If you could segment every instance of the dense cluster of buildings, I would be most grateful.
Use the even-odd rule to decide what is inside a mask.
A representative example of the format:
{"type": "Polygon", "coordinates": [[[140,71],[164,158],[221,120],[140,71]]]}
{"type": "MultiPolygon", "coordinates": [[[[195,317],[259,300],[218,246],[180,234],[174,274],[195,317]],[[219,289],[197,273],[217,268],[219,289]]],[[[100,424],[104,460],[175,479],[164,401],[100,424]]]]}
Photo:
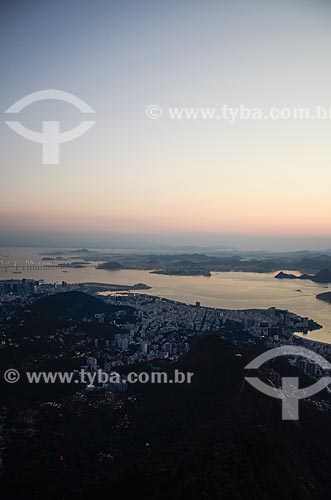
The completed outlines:
{"type": "Polygon", "coordinates": [[[64,281],[52,284],[46,283],[42,280],[27,279],[23,278],[24,279],[16,279],[0,280],[0,304],[2,303],[11,302],[19,304],[24,304],[25,299],[33,300],[33,298],[37,296],[48,295],[62,291],[77,289],[77,285],[69,285],[64,281]]]}
{"type": "MultiPolygon", "coordinates": [[[[175,362],[188,352],[193,338],[210,333],[217,333],[228,339],[240,348],[261,343],[270,348],[286,344],[303,345],[331,361],[331,345],[318,343],[293,335],[297,331],[304,332],[316,326],[312,321],[285,310],[280,310],[273,307],[268,309],[232,310],[204,307],[198,302],[194,304],[186,304],[140,293],[107,293],[94,287],[90,289],[79,284],[69,285],[65,282],[58,284],[45,284],[39,281],[22,279],[18,280],[8,280],[0,282],[0,350],[6,360],[16,356],[17,351],[21,353],[20,366],[28,370],[38,370],[40,366],[65,366],[77,373],[83,370],[93,374],[99,370],[109,373],[117,370],[122,373],[121,380],[106,384],[95,384],[87,383],[79,385],[66,400],[61,402],[51,401],[41,404],[39,409],[34,410],[37,416],[44,412],[76,412],[80,415],[105,409],[105,405],[112,410],[121,410],[133,397],[128,388],[125,376],[126,367],[143,366],[153,370],[160,370],[162,365],[175,362]],[[114,308],[114,314],[89,311],[81,321],[74,321],[49,331],[43,327],[35,332],[24,332],[24,312],[29,311],[30,304],[38,297],[71,290],[78,290],[91,293],[95,296],[102,294],[105,302],[120,307],[114,308]],[[14,332],[17,326],[24,333],[12,338],[8,332],[14,332]],[[134,312],[127,317],[121,313],[131,307],[134,312]]],[[[27,436],[33,435],[37,427],[36,419],[31,412],[19,412],[18,417],[11,424],[11,429],[18,429],[27,436]]],[[[300,356],[289,361],[311,377],[318,378],[323,374],[321,367],[313,361],[300,356]]],[[[4,432],[5,413],[0,413],[0,475],[2,459],[5,448],[4,432]]],[[[269,365],[266,376],[276,384],[281,386],[281,375],[269,365]]],[[[315,405],[322,411],[331,411],[330,404],[318,398],[312,398],[310,403],[315,405]]],[[[121,428],[129,425],[125,413],[119,415],[116,425],[121,428]]],[[[106,452],[106,458],[110,460],[113,452],[106,452]]]]}
{"type": "Polygon", "coordinates": [[[0,297],[5,298],[7,301],[10,297],[15,298],[19,297],[32,295],[38,292],[40,285],[40,281],[29,279],[13,279],[9,280],[4,280],[0,281],[0,297]]]}
{"type": "MultiPolygon", "coordinates": [[[[307,331],[311,321],[307,318],[302,318],[294,313],[277,309],[273,307],[266,309],[232,310],[204,307],[198,302],[194,305],[186,304],[165,299],[139,294],[119,294],[108,296],[108,302],[116,304],[129,305],[136,308],[138,317],[140,322],[139,335],[150,340],[159,335],[167,336],[173,334],[198,335],[220,331],[231,322],[237,325],[251,336],[270,343],[277,342],[282,338],[296,331],[307,331]]],[[[250,337],[251,342],[255,340],[250,337]]]]}
{"type": "MultiPolygon", "coordinates": [[[[83,323],[92,324],[92,333],[85,334],[83,326],[67,326],[55,332],[45,332],[15,340],[6,337],[3,325],[11,319],[10,311],[3,308],[5,316],[0,323],[0,349],[23,347],[24,343],[44,341],[49,345],[49,350],[41,355],[40,360],[73,359],[81,360],[81,368],[89,370],[101,369],[110,371],[119,367],[162,360],[176,361],[190,349],[190,337],[212,333],[219,333],[225,336],[232,330],[235,336],[230,339],[237,345],[253,345],[257,342],[262,342],[268,347],[274,347],[286,343],[302,343],[330,359],[331,353],[329,345],[316,343],[296,337],[293,333],[307,331],[313,324],[308,318],[304,318],[285,310],[279,310],[273,307],[266,309],[232,310],[204,307],[198,302],[191,305],[139,293],[102,293],[104,301],[117,306],[132,307],[135,312],[134,320],[124,321],[120,311],[111,317],[97,312],[83,319],[83,323]],[[105,326],[110,325],[116,328],[115,335],[93,335],[93,324],[105,326]]],[[[69,285],[65,282],[58,284],[46,284],[33,280],[8,280],[0,282],[0,299],[3,304],[19,304],[23,309],[39,296],[52,294],[61,291],[82,289],[81,284],[69,285]]],[[[296,362],[298,367],[307,374],[317,378],[321,373],[320,367],[306,359],[298,358],[296,362]]],[[[101,293],[94,290],[94,294],[101,293]]]]}

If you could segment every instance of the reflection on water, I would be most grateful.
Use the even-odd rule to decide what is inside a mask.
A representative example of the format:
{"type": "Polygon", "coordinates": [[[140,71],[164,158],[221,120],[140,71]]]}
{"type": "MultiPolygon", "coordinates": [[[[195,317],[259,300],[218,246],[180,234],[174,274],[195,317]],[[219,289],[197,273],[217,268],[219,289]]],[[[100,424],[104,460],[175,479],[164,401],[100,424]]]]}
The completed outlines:
{"type": "Polygon", "coordinates": [[[120,284],[133,284],[141,282],[150,285],[153,289],[143,292],[188,303],[194,303],[199,300],[203,306],[237,309],[274,307],[288,309],[302,316],[308,316],[323,325],[323,329],[310,333],[309,338],[331,343],[331,305],[316,299],[316,294],[326,291],[325,286],[307,281],[277,280],[272,277],[277,273],[267,274],[261,274],[237,272],[215,273],[210,277],[182,277],[151,274],[147,271],[126,270],[112,271],[98,270],[92,267],[84,269],[70,269],[65,273],[60,270],[34,271],[26,271],[18,276],[10,272],[0,271],[0,279],[19,279],[24,278],[43,279],[47,282],[59,282],[63,280],[74,283],[81,282],[98,282],[120,284]]]}

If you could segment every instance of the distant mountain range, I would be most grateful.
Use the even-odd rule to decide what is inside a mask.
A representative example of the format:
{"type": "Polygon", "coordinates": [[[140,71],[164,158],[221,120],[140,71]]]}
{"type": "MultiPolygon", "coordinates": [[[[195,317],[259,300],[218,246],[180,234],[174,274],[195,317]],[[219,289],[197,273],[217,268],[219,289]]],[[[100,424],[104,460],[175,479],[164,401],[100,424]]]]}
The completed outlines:
{"type": "MultiPolygon", "coordinates": [[[[321,269],[331,269],[331,255],[311,252],[297,252],[285,254],[273,254],[260,252],[252,253],[231,254],[230,252],[224,252],[217,255],[213,255],[202,253],[168,254],[127,254],[108,256],[99,254],[93,257],[104,261],[98,265],[99,269],[117,270],[120,269],[142,269],[152,271],[161,274],[188,275],[204,275],[208,276],[211,272],[225,272],[232,271],[255,272],[272,272],[279,269],[288,270],[294,269],[304,273],[312,273],[317,272],[321,269]]],[[[91,261],[91,255],[85,257],[91,261]]]]}
{"type": "Polygon", "coordinates": [[[159,253],[139,252],[124,252],[92,250],[83,249],[68,251],[48,251],[47,254],[42,253],[43,257],[64,258],[71,260],[78,259],[87,263],[93,262],[97,264],[97,268],[105,270],[140,269],[152,271],[163,274],[192,275],[203,275],[207,276],[212,272],[242,271],[247,272],[272,272],[280,269],[287,270],[297,270],[303,273],[315,273],[321,269],[331,269],[331,251],[309,251],[305,250],[292,252],[242,251],[230,248],[224,249],[208,248],[189,246],[176,251],[159,253]]]}

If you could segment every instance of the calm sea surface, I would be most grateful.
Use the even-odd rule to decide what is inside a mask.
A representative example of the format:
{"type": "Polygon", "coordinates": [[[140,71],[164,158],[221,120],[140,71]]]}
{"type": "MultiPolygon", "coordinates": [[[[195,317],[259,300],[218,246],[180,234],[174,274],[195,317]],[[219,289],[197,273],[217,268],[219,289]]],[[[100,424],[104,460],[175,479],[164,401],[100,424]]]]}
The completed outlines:
{"type": "MultiPolygon", "coordinates": [[[[20,279],[25,278],[42,279],[48,282],[60,282],[64,280],[70,283],[87,282],[94,282],[131,285],[137,283],[145,283],[153,288],[142,292],[188,303],[200,301],[202,305],[221,308],[238,309],[276,307],[290,310],[300,315],[309,317],[323,325],[323,329],[308,334],[309,338],[331,343],[331,305],[316,299],[316,294],[327,291],[326,286],[307,281],[277,280],[273,278],[276,273],[265,273],[261,274],[237,272],[215,273],[210,277],[189,277],[167,276],[152,274],[147,271],[126,270],[114,271],[99,270],[92,267],[80,269],[69,269],[65,274],[62,270],[32,271],[25,271],[20,274],[13,274],[11,270],[0,270],[0,279],[20,279]]],[[[0,257],[6,261],[16,258],[21,262],[25,259],[40,260],[41,249],[0,249],[0,257]]]]}

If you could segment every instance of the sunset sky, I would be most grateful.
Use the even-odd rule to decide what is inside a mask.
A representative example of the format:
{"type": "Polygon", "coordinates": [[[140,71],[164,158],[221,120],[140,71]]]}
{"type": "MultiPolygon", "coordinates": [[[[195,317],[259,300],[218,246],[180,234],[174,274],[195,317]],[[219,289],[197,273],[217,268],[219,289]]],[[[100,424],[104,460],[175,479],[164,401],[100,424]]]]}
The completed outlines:
{"type": "MultiPolygon", "coordinates": [[[[0,245],[72,244],[105,245],[165,241],[181,244],[227,244],[249,248],[331,248],[331,120],[243,120],[232,123],[221,120],[171,120],[166,111],[168,107],[216,107],[227,106],[307,108],[331,107],[330,23],[331,3],[325,0],[286,0],[150,1],[73,0],[52,2],[4,2],[1,17],[1,122],[0,245]],[[15,102],[28,94],[45,89],[57,89],[72,93],[87,102],[95,111],[95,126],[83,136],[60,146],[60,165],[42,165],[42,146],[22,138],[7,127],[5,111],[15,102]],[[144,111],[151,104],[158,104],[164,111],[158,120],[150,120],[144,111]]],[[[15,117],[30,129],[41,130],[42,120],[59,120],[64,131],[75,126],[87,117],[68,104],[49,101],[31,105],[15,117]]]]}

